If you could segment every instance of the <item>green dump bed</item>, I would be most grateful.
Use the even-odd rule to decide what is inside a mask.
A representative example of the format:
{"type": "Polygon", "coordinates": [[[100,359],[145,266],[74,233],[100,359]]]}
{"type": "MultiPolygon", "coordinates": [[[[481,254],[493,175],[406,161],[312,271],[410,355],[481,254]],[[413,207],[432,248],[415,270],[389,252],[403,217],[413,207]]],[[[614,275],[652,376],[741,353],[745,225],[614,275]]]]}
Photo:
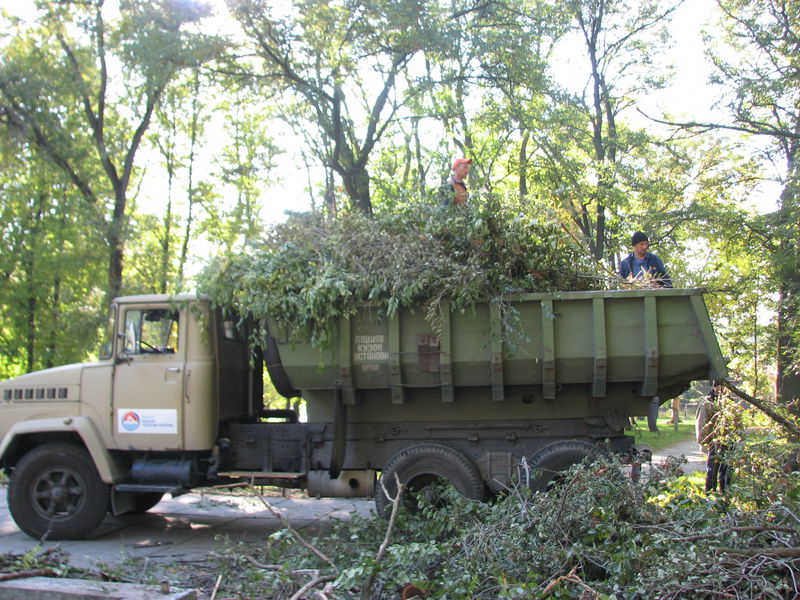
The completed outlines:
{"type": "Polygon", "coordinates": [[[272,360],[271,374],[287,383],[281,391],[298,390],[311,402],[326,390],[340,393],[346,405],[381,398],[395,405],[404,405],[417,394],[446,403],[458,402],[460,395],[479,396],[491,403],[549,401],[579,397],[608,401],[632,415],[647,414],[646,402],[657,396],[662,402],[682,392],[693,380],[724,378],[726,369],[702,295],[699,289],[652,289],[524,294],[504,302],[486,302],[463,312],[451,311],[447,305],[442,306],[439,334],[435,334],[422,311],[403,310],[389,318],[373,307],[365,306],[354,316],[340,321],[330,348],[314,348],[307,341],[282,337],[280,330],[272,326],[281,365],[272,360]]]}

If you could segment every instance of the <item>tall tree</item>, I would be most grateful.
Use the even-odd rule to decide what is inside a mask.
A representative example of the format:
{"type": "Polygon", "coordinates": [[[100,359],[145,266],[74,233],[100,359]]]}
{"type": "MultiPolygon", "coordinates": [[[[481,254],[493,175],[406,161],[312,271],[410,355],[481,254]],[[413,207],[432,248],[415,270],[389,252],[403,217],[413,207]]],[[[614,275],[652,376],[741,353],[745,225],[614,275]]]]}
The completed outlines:
{"type": "Polygon", "coordinates": [[[182,102],[186,95],[185,88],[173,85],[165,94],[164,101],[156,108],[157,128],[151,131],[150,139],[161,155],[163,167],[166,171],[166,199],[161,227],[159,245],[157,253],[160,259],[158,272],[156,276],[161,293],[167,293],[173,265],[173,241],[178,223],[175,214],[175,189],[177,185],[178,172],[182,165],[178,128],[182,115],[182,102]]]}
{"type": "MultiPolygon", "coordinates": [[[[166,190],[161,223],[158,228],[159,242],[156,252],[160,257],[160,266],[156,275],[161,293],[184,291],[186,266],[189,259],[189,247],[195,236],[195,222],[199,197],[196,170],[199,159],[198,146],[213,109],[213,88],[210,81],[201,76],[201,68],[194,68],[178,77],[166,91],[162,102],[156,111],[157,120],[148,137],[152,145],[158,149],[166,175],[166,190]]],[[[205,159],[210,162],[210,152],[205,159]]]]}
{"type": "Polygon", "coordinates": [[[762,246],[767,249],[770,260],[769,274],[779,298],[777,317],[777,395],[786,402],[800,398],[800,312],[797,307],[800,302],[800,210],[798,195],[800,188],[800,86],[800,64],[797,59],[800,48],[800,4],[785,0],[716,0],[721,13],[720,25],[725,35],[718,45],[707,48],[715,69],[712,82],[722,85],[725,92],[719,103],[730,118],[713,122],[684,122],[677,125],[694,130],[721,129],[745,134],[767,141],[763,156],[768,170],[778,173],[775,177],[780,186],[777,211],[766,219],[760,219],[748,224],[749,230],[760,233],[762,246]]]}
{"type": "MultiPolygon", "coordinates": [[[[569,119],[574,123],[574,117],[585,118],[589,130],[576,131],[578,144],[586,154],[590,165],[584,174],[590,185],[567,201],[567,207],[596,261],[607,257],[612,267],[614,260],[608,250],[615,249],[608,226],[609,213],[614,214],[620,195],[617,172],[623,148],[619,119],[622,112],[633,105],[642,94],[664,86],[666,71],[653,57],[663,51],[668,40],[666,26],[672,14],[683,0],[633,2],[629,0],[571,0],[563,6],[572,17],[576,32],[583,45],[587,76],[586,84],[576,106],[578,114],[569,119]]],[[[544,142],[553,155],[568,157],[569,153],[563,153],[544,142]]],[[[627,143],[635,138],[628,136],[627,143]]]]}
{"type": "Polygon", "coordinates": [[[118,295],[122,286],[126,217],[128,194],[142,140],[165,90],[180,69],[207,57],[208,41],[186,31],[187,24],[196,22],[209,12],[203,5],[165,0],[124,0],[119,3],[120,17],[109,23],[103,0],[57,2],[50,0],[36,4],[40,12],[38,26],[18,31],[5,50],[7,59],[0,69],[0,119],[37,149],[39,153],[61,169],[68,180],[98,212],[108,211],[105,233],[109,251],[107,296],[118,295]],[[94,152],[90,155],[75,152],[73,141],[77,136],[92,142],[94,152]]]}
{"type": "Polygon", "coordinates": [[[264,0],[231,0],[230,6],[261,62],[261,70],[254,71],[248,67],[247,72],[279,92],[288,95],[286,118],[302,123],[309,136],[307,140],[323,163],[338,174],[353,207],[367,213],[372,212],[369,161],[375,146],[393,122],[402,103],[401,92],[411,93],[412,85],[405,71],[415,55],[438,44],[444,30],[451,29],[437,2],[413,0],[386,2],[381,0],[330,2],[323,0],[301,0],[288,7],[264,0]]]}

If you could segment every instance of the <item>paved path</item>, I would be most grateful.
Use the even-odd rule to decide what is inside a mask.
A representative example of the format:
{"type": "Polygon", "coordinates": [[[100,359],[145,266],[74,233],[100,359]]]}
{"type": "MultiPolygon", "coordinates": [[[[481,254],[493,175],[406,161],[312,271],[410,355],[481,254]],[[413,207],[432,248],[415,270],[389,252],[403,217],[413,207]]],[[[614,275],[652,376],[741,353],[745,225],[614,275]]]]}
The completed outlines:
{"type": "MultiPolygon", "coordinates": [[[[89,540],[45,543],[45,547],[56,545],[70,553],[70,565],[77,568],[93,568],[100,562],[112,564],[128,557],[147,557],[154,560],[173,561],[189,561],[202,558],[217,547],[219,537],[223,536],[234,542],[259,542],[283,526],[257,498],[224,494],[201,495],[193,493],[164,500],[145,515],[108,516],[89,540]]],[[[289,517],[293,527],[301,531],[323,527],[333,519],[349,519],[354,514],[367,516],[375,509],[372,500],[354,499],[316,499],[275,496],[267,499],[277,510],[289,517]]],[[[18,530],[9,514],[4,486],[0,486],[0,554],[22,554],[37,547],[37,542],[18,530]]],[[[685,468],[689,471],[705,469],[705,458],[693,441],[686,441],[654,454],[654,464],[669,455],[686,455],[689,461],[685,468]]]]}
{"type": "Polygon", "coordinates": [[[705,471],[707,458],[706,454],[699,450],[699,446],[694,439],[689,439],[653,453],[653,463],[655,464],[663,460],[668,456],[686,456],[687,462],[684,466],[684,472],[705,471]]]}
{"type": "MultiPolygon", "coordinates": [[[[225,494],[203,495],[192,493],[172,499],[168,497],[144,515],[108,516],[89,540],[52,542],[45,543],[44,547],[58,546],[69,553],[71,566],[78,568],[93,568],[100,562],[113,564],[127,557],[148,557],[155,560],[172,561],[189,561],[202,558],[219,546],[218,537],[223,536],[234,542],[259,542],[283,526],[258,498],[225,494]]],[[[315,499],[274,496],[267,498],[271,505],[281,513],[289,517],[293,527],[302,532],[321,526],[333,519],[349,519],[354,513],[367,517],[374,508],[374,501],[359,499],[315,499]]],[[[19,530],[9,515],[5,490],[3,485],[0,489],[0,554],[21,554],[37,547],[37,542],[19,530]]]]}

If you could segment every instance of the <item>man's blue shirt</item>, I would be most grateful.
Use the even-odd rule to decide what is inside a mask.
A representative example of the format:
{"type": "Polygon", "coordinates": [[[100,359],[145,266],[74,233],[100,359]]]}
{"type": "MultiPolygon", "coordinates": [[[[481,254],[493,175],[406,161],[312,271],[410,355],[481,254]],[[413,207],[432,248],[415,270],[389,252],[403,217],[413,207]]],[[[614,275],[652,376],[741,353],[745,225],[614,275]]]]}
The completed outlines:
{"type": "Polygon", "coordinates": [[[633,273],[635,278],[642,278],[645,272],[657,279],[662,287],[672,287],[672,282],[661,260],[657,255],[647,252],[643,259],[637,259],[633,253],[621,261],[619,275],[624,278],[628,278],[633,273]]]}

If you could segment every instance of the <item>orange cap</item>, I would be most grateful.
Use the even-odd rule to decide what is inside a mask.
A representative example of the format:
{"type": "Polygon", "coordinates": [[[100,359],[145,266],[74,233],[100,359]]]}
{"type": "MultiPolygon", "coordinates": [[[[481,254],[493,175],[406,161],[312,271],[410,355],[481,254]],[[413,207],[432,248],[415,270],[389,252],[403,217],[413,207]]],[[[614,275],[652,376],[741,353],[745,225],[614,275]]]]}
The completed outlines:
{"type": "Polygon", "coordinates": [[[463,164],[467,164],[468,165],[472,163],[472,159],[462,158],[458,158],[453,162],[452,169],[455,170],[459,165],[463,164]]]}

